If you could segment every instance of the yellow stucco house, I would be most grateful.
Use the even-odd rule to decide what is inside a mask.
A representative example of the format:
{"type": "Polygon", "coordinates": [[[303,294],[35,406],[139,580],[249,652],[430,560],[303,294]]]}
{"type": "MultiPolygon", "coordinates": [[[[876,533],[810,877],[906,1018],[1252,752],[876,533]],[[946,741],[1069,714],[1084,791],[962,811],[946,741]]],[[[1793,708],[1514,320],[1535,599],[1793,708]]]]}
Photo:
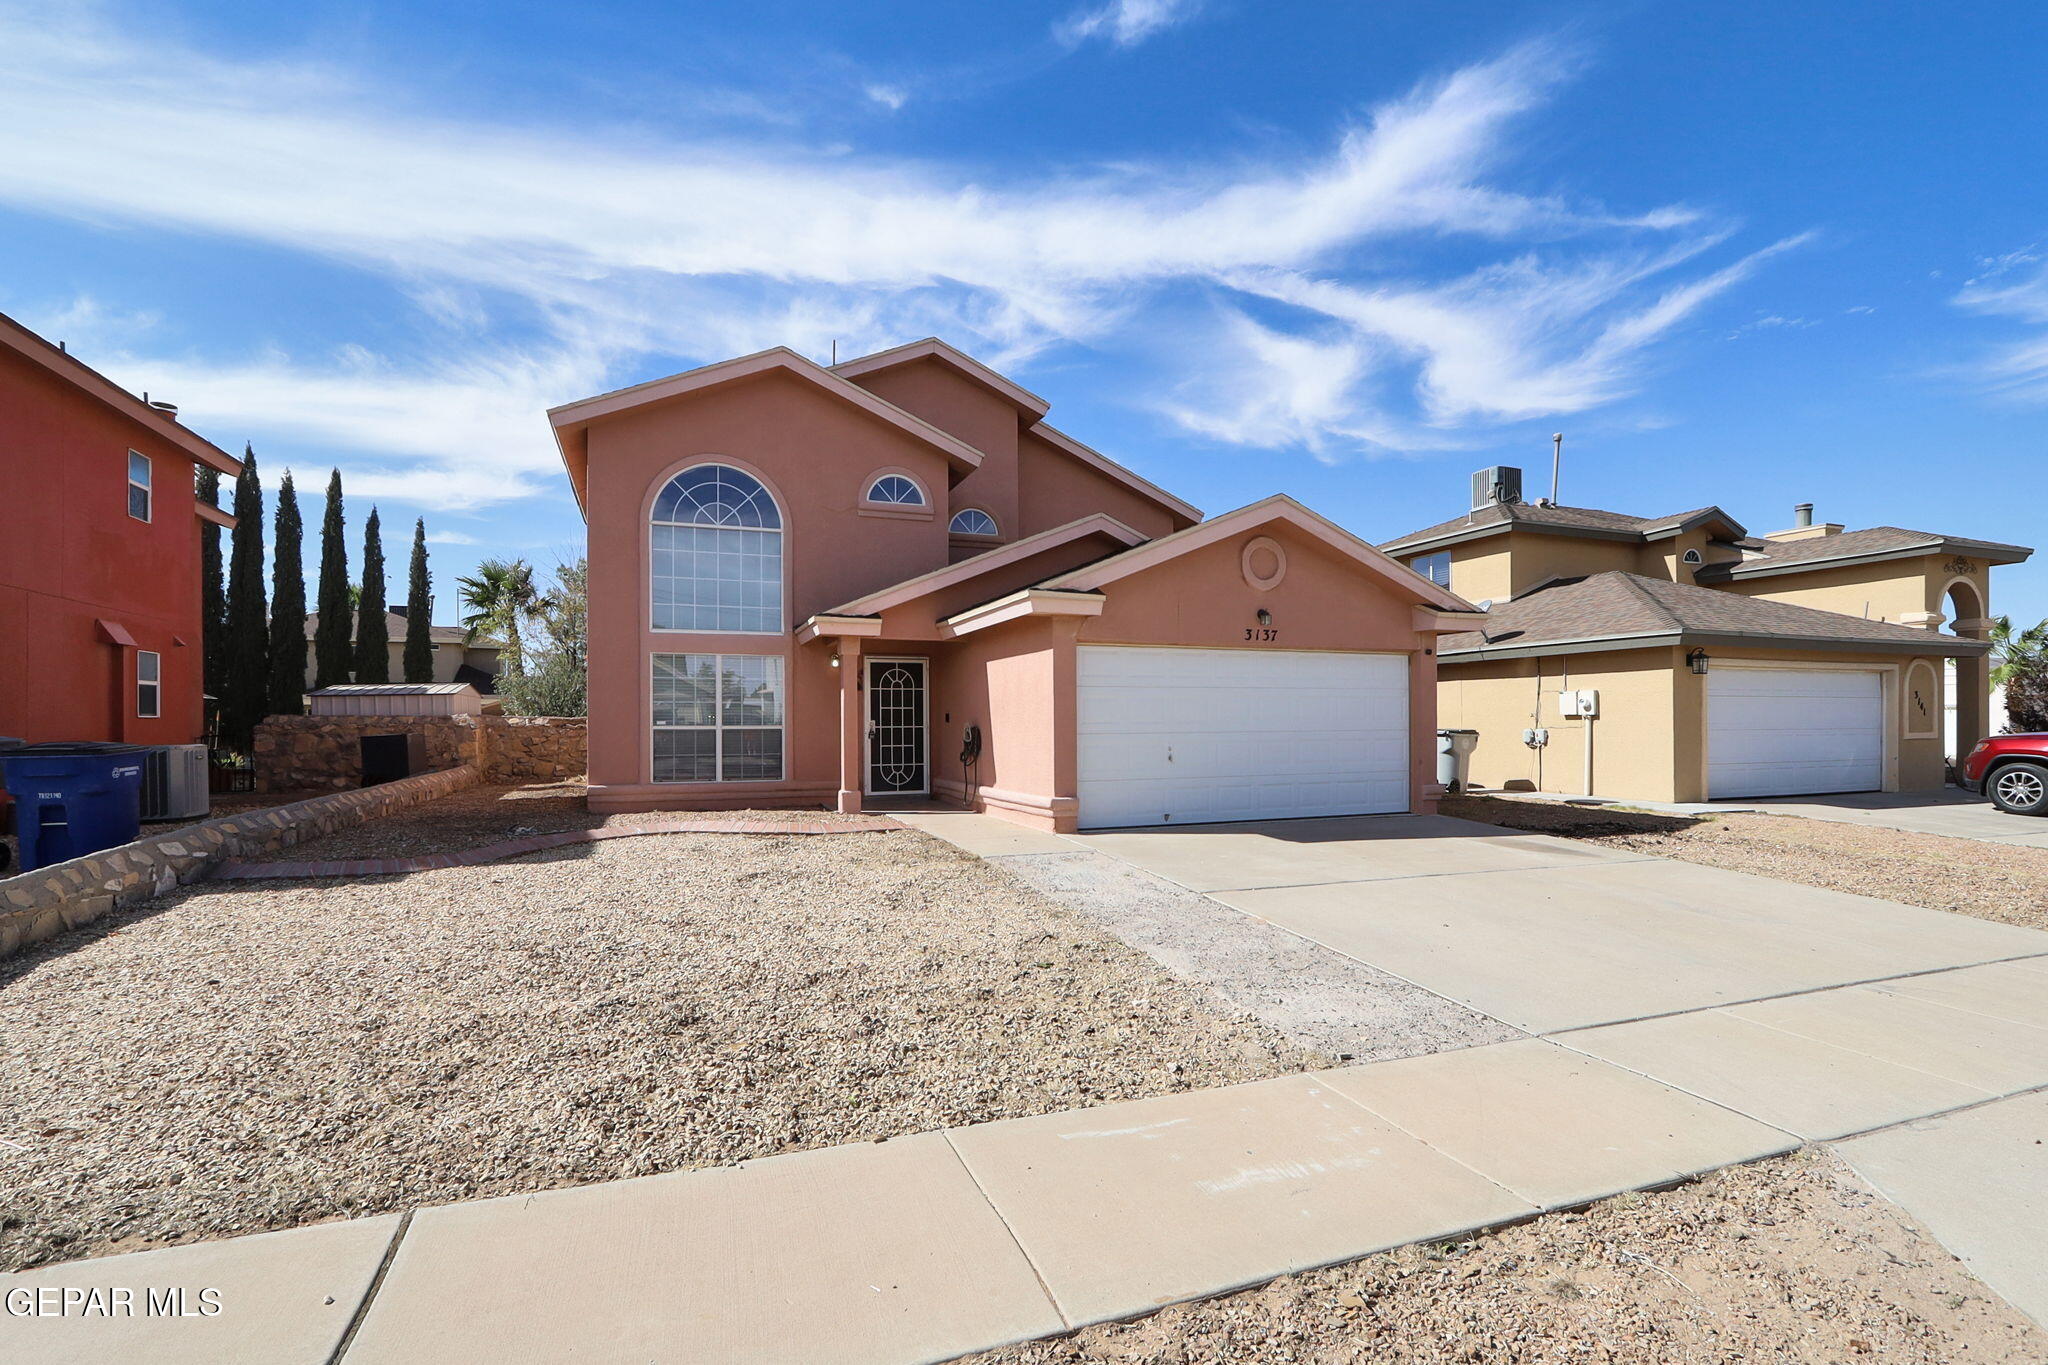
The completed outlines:
{"type": "Polygon", "coordinates": [[[1666,802],[1873,790],[1932,790],[1944,785],[1947,762],[1988,732],[1989,571],[2030,557],[2030,548],[1886,526],[1855,530],[1813,521],[1811,504],[1800,505],[1790,528],[1755,537],[1717,506],[1650,518],[1520,499],[1520,470],[1498,467],[1477,473],[1468,514],[1382,544],[1381,549],[1488,612],[1484,628],[1439,642],[1439,725],[1479,731],[1470,777],[1483,787],[1666,802]],[[1950,735],[1946,674],[1955,679],[1950,735]]]}

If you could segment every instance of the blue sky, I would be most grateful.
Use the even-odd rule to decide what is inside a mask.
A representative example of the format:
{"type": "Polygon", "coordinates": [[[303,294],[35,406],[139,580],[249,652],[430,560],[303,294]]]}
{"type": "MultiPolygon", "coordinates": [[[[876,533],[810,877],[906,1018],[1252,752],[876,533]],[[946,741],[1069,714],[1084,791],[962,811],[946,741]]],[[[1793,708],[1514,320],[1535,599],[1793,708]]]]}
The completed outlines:
{"type": "MultiPolygon", "coordinates": [[[[179,402],[195,429],[314,485],[338,463],[356,518],[375,500],[390,527],[427,517],[445,620],[454,578],[487,553],[551,562],[583,537],[542,412],[550,405],[772,344],[845,357],[937,332],[1051,398],[1055,423],[1213,512],[1286,491],[1376,540],[1458,513],[1472,468],[1519,462],[1544,484],[1552,431],[1567,433],[1563,501],[1651,515],[1717,502],[1758,532],[1813,500],[1821,517],[2041,545],[2048,420],[2047,12],[2041,6],[1292,3],[1287,0],[1082,0],[1072,4],[466,4],[0,3],[0,306],[132,387],[179,402]]],[[[2048,564],[1999,571],[1995,605],[2031,620],[2048,614],[2048,564]]]]}

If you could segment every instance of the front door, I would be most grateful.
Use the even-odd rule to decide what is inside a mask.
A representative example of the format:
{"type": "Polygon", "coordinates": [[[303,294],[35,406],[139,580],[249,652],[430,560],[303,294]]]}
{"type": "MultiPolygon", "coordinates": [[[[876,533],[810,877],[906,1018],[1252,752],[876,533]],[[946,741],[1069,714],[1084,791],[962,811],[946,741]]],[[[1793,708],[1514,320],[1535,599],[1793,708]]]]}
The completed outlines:
{"type": "Polygon", "coordinates": [[[875,658],[866,660],[867,726],[867,794],[880,796],[929,793],[927,725],[927,660],[875,658]]]}

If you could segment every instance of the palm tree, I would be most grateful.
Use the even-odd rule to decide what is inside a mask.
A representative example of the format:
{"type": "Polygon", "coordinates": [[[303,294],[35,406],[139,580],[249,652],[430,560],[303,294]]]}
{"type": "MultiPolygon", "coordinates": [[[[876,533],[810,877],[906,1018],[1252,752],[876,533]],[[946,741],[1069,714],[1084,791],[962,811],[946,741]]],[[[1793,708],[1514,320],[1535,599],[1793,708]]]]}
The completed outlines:
{"type": "Polygon", "coordinates": [[[480,562],[475,576],[459,577],[460,598],[471,613],[462,618],[471,640],[486,632],[502,632],[505,639],[504,672],[516,676],[523,676],[523,651],[519,628],[520,619],[532,613],[540,602],[529,564],[521,558],[508,561],[491,559],[480,562]]]}
{"type": "Polygon", "coordinates": [[[1993,619],[1987,638],[1992,644],[1991,658],[1993,665],[1990,676],[1993,686],[2006,686],[2018,678],[2029,677],[2048,669],[2048,619],[2021,630],[2015,630],[2010,616],[2000,616],[1993,619]]]}

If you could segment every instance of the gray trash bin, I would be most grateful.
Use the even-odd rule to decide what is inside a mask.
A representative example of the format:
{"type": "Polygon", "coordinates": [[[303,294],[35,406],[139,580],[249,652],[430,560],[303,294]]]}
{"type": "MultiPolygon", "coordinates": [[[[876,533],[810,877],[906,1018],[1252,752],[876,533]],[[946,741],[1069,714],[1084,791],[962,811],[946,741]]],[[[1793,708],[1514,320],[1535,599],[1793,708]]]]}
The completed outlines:
{"type": "Polygon", "coordinates": [[[1449,792],[1463,792],[1469,785],[1470,756],[1479,738],[1479,732],[1471,729],[1446,728],[1435,732],[1439,742],[1437,780],[1449,792]]]}

